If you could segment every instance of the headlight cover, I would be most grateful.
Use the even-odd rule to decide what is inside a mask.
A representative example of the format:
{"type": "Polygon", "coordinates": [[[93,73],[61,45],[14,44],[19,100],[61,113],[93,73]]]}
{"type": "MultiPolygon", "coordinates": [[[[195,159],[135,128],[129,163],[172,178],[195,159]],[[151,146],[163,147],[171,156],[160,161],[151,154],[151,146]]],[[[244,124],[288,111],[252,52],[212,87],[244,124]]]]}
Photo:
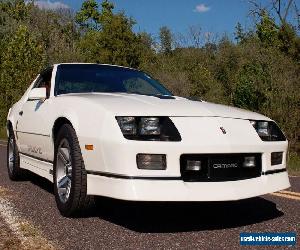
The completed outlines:
{"type": "Polygon", "coordinates": [[[250,120],[250,122],[255,129],[262,141],[286,141],[286,137],[284,135],[281,130],[275,122],[271,121],[258,121],[250,120]]]}
{"type": "Polygon", "coordinates": [[[121,130],[125,138],[130,140],[151,141],[181,141],[181,137],[177,129],[169,117],[144,117],[122,116],[117,116],[116,119],[121,130]]]}

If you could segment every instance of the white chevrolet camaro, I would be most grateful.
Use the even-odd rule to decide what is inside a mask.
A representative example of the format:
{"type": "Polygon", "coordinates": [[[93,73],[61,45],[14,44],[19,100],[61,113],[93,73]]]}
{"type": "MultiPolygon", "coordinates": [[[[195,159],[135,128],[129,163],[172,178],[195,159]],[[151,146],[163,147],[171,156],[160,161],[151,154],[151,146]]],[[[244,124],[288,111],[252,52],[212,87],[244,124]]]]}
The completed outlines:
{"type": "Polygon", "coordinates": [[[9,177],[14,181],[22,176],[22,170],[26,169],[53,182],[55,195],[58,208],[63,215],[72,216],[87,206],[96,195],[125,200],[140,201],[220,201],[245,199],[281,190],[290,187],[286,166],[288,141],[274,121],[262,115],[237,108],[201,101],[195,101],[172,95],[168,90],[146,73],[133,69],[118,66],[75,63],[77,64],[58,64],[43,71],[33,82],[23,96],[9,111],[7,120],[8,142],[7,153],[9,177]]]}

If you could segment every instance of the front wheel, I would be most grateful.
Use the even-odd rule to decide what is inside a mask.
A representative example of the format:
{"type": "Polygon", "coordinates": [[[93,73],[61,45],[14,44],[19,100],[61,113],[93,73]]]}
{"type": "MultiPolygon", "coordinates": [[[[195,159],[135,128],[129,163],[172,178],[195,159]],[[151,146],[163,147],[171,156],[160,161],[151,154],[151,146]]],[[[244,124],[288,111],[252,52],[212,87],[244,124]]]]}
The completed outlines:
{"type": "Polygon", "coordinates": [[[68,124],[64,124],[59,131],[55,143],[55,155],[53,176],[54,186],[54,192],[57,206],[62,215],[68,217],[74,216],[91,205],[93,201],[93,197],[87,195],[87,176],[78,140],[75,131],[72,126],[68,124]]]}

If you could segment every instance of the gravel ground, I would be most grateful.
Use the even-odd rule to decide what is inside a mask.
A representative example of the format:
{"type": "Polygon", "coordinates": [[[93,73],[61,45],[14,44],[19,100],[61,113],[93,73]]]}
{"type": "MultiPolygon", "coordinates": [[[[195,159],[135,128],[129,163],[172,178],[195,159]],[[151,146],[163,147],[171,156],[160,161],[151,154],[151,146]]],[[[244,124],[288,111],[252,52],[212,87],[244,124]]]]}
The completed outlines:
{"type": "MultiPolygon", "coordinates": [[[[45,180],[34,175],[30,175],[27,180],[18,182],[10,182],[7,176],[5,159],[6,155],[4,147],[0,147],[0,186],[12,191],[11,201],[25,219],[32,222],[43,234],[47,239],[53,242],[62,249],[145,249],[218,249],[225,248],[232,249],[241,248],[239,244],[239,232],[296,232],[299,240],[300,230],[300,201],[269,195],[236,202],[189,203],[134,203],[118,201],[107,199],[100,200],[97,207],[83,214],[81,218],[75,218],[71,219],[62,217],[57,210],[51,184],[45,180]]],[[[300,191],[299,186],[300,178],[290,178],[293,185],[292,191],[300,191]]],[[[300,247],[298,239],[298,248],[300,247]]]]}
{"type": "Polygon", "coordinates": [[[300,177],[290,177],[291,189],[291,191],[300,193],[300,177]]]}
{"type": "Polygon", "coordinates": [[[5,250],[17,250],[21,249],[21,241],[15,237],[13,233],[9,227],[1,217],[0,218],[0,249],[5,250]]]}

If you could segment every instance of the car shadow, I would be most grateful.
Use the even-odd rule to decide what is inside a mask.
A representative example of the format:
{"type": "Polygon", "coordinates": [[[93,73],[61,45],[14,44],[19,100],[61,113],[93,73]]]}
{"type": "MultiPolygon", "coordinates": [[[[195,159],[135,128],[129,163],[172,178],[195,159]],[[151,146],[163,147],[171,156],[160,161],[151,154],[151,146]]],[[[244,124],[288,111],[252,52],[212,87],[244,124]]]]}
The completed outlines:
{"type": "MultiPolygon", "coordinates": [[[[278,210],[275,203],[262,197],[258,197],[237,201],[215,202],[134,202],[124,201],[101,197],[97,197],[94,206],[86,210],[77,217],[84,218],[98,218],[137,232],[148,233],[167,233],[196,231],[213,230],[239,227],[258,223],[277,218],[284,215],[283,211],[278,210]]],[[[53,195],[53,184],[34,174],[29,174],[28,177],[30,182],[53,195]]]]}
{"type": "Polygon", "coordinates": [[[275,203],[261,197],[257,197],[249,199],[237,201],[223,202],[129,202],[110,199],[106,198],[102,198],[97,202],[96,211],[90,212],[88,216],[95,216],[134,231],[146,233],[166,233],[196,231],[224,229],[229,228],[234,228],[262,222],[282,216],[284,213],[278,210],[275,203]]]}
{"type": "Polygon", "coordinates": [[[28,181],[42,189],[47,192],[52,194],[52,195],[54,194],[53,183],[52,183],[48,180],[40,176],[35,174],[35,173],[25,170],[24,171],[24,176],[22,179],[22,181],[28,181]]]}

